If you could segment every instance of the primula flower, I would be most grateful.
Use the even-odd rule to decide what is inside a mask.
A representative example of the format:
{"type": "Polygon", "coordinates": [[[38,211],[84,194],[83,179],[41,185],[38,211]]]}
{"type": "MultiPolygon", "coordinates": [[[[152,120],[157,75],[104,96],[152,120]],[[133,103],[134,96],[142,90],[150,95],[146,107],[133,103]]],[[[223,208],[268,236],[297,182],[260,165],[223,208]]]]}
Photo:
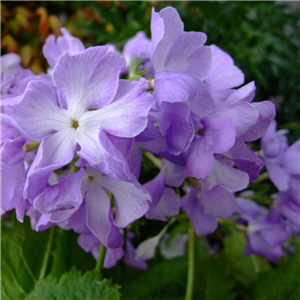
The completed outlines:
{"type": "Polygon", "coordinates": [[[22,137],[18,137],[17,139],[11,140],[6,141],[2,147],[0,152],[1,160],[1,208],[7,211],[12,209],[16,209],[16,218],[22,223],[27,205],[27,201],[23,197],[23,190],[25,178],[25,158],[26,154],[23,149],[26,139],[22,137]]]}
{"type": "Polygon", "coordinates": [[[155,87],[154,96],[158,106],[162,101],[171,102],[182,102],[186,101],[190,86],[194,86],[194,77],[199,78],[202,80],[206,78],[211,67],[211,49],[203,44],[206,42],[206,34],[199,32],[184,32],[183,24],[177,11],[171,7],[167,7],[156,13],[153,8],[151,22],[152,46],[151,62],[155,71],[155,87]]]}
{"type": "MultiPolygon", "coordinates": [[[[113,249],[111,248],[107,248],[103,268],[110,268],[115,266],[119,260],[123,258],[125,263],[130,266],[134,268],[143,270],[147,269],[147,265],[145,261],[141,259],[136,259],[136,251],[134,247],[131,242],[131,240],[135,235],[131,232],[127,232],[127,237],[125,250],[121,247],[113,249]]],[[[100,243],[96,236],[91,233],[86,233],[79,236],[78,240],[78,244],[87,252],[91,252],[95,259],[97,260],[99,255],[99,251],[100,243]]]]}
{"type": "MultiPolygon", "coordinates": [[[[263,153],[263,159],[266,165],[270,178],[279,191],[286,191],[289,189],[291,181],[292,180],[298,181],[298,185],[300,182],[300,139],[291,146],[288,145],[287,139],[285,136],[288,130],[280,130],[276,132],[276,122],[274,121],[269,127],[267,131],[263,137],[262,136],[261,145],[263,153]]],[[[299,198],[299,194],[295,193],[295,197],[299,198]]]]}
{"type": "Polygon", "coordinates": [[[16,93],[12,92],[14,86],[24,78],[30,76],[34,75],[31,70],[27,69],[23,69],[21,66],[21,57],[18,55],[14,53],[11,53],[1,56],[1,98],[3,98],[10,97],[16,93]]]}
{"type": "Polygon", "coordinates": [[[178,196],[172,188],[166,187],[166,178],[165,171],[162,169],[158,175],[153,179],[145,184],[143,185],[150,194],[152,198],[152,202],[149,205],[149,209],[146,214],[147,219],[155,219],[163,221],[168,221],[167,216],[173,216],[179,214],[180,204],[180,200],[178,196]]]}
{"type": "Polygon", "coordinates": [[[268,212],[267,210],[260,207],[253,201],[241,198],[237,198],[239,210],[241,214],[240,218],[247,224],[247,244],[245,252],[245,256],[254,253],[265,257],[272,261],[276,260],[281,257],[284,253],[281,245],[286,241],[288,237],[283,220],[275,211],[268,212]]]}
{"type": "Polygon", "coordinates": [[[49,64],[52,69],[54,68],[58,61],[60,57],[61,56],[67,52],[68,53],[72,55],[82,53],[85,49],[85,48],[82,42],[77,38],[71,35],[67,29],[63,28],[61,28],[62,36],[60,36],[56,39],[54,35],[50,35],[47,39],[45,44],[43,47],[43,53],[49,64]]]}
{"type": "Polygon", "coordinates": [[[92,166],[113,177],[121,179],[133,179],[127,161],[107,137],[106,132],[116,136],[130,138],[135,136],[143,130],[147,123],[147,116],[153,102],[151,95],[146,93],[147,83],[143,78],[139,82],[119,81],[120,70],[125,66],[125,60],[116,53],[108,51],[108,48],[100,46],[88,49],[77,55],[64,54],[60,59],[53,72],[53,80],[58,90],[40,81],[33,81],[29,83],[18,106],[6,107],[6,112],[16,123],[20,132],[26,137],[32,140],[42,140],[38,150],[37,155],[28,172],[24,192],[24,197],[32,199],[42,192],[46,185],[51,172],[64,166],[71,162],[78,144],[80,151],[76,152],[92,166]]]}
{"type": "Polygon", "coordinates": [[[153,76],[153,68],[150,60],[152,44],[150,39],[146,36],[145,32],[141,31],[139,31],[134,37],[128,40],[124,46],[123,51],[124,58],[126,59],[128,67],[129,67],[132,60],[136,60],[140,61],[139,70],[146,70],[148,71],[144,74],[144,78],[145,77],[153,76]]]}
{"type": "MultiPolygon", "coordinates": [[[[12,53],[1,56],[1,105],[13,105],[18,104],[20,100],[19,96],[24,92],[26,88],[28,83],[33,80],[41,80],[46,82],[51,85],[53,83],[49,75],[43,74],[35,75],[31,70],[27,69],[23,69],[21,66],[21,58],[19,55],[12,53]]],[[[6,108],[2,108],[2,112],[4,112],[6,108]]]]}
{"type": "Polygon", "coordinates": [[[45,226],[45,222],[60,223],[65,222],[66,226],[73,229],[79,233],[84,233],[90,230],[106,247],[113,248],[117,248],[123,245],[123,239],[121,234],[119,228],[123,228],[145,214],[148,209],[148,203],[151,203],[151,197],[145,188],[137,182],[128,182],[115,179],[103,174],[95,169],[88,166],[62,180],[60,183],[45,188],[43,192],[34,199],[33,207],[44,214],[43,221],[45,226]],[[113,207],[107,191],[113,196],[115,207],[113,207]]]}
{"type": "Polygon", "coordinates": [[[237,210],[237,205],[235,197],[233,193],[228,191],[220,186],[216,186],[209,191],[205,193],[201,192],[201,187],[197,188],[190,188],[186,195],[182,197],[181,205],[183,209],[187,215],[190,219],[194,227],[195,231],[197,235],[206,235],[211,233],[215,231],[217,227],[217,218],[227,219],[233,215],[237,210]]]}

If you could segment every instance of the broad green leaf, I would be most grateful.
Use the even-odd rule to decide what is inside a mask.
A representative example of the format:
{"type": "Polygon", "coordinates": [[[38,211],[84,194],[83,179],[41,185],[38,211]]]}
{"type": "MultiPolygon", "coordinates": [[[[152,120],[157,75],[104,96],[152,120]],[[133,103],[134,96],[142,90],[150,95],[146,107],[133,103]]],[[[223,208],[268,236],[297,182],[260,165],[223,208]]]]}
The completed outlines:
{"type": "Polygon", "coordinates": [[[25,299],[26,300],[90,300],[120,300],[119,287],[116,285],[112,285],[110,281],[105,279],[101,280],[99,274],[94,271],[89,271],[82,276],[81,272],[74,269],[64,274],[58,281],[50,277],[38,281],[34,289],[25,299]]]}
{"type": "Polygon", "coordinates": [[[19,300],[24,298],[33,288],[40,275],[47,246],[49,237],[49,231],[41,232],[38,233],[30,229],[29,220],[26,218],[23,225],[15,220],[12,227],[5,227],[3,222],[1,228],[1,283],[2,285],[1,290],[2,298],[5,299],[19,300]]]}
{"type": "Polygon", "coordinates": [[[170,260],[166,260],[149,267],[149,269],[143,272],[139,271],[136,272],[136,276],[126,283],[124,282],[121,290],[122,300],[149,299],[168,299],[166,298],[176,299],[175,296],[181,297],[180,295],[184,296],[187,268],[187,262],[185,257],[179,257],[170,260]]]}
{"type": "Polygon", "coordinates": [[[254,292],[252,299],[255,300],[296,300],[300,299],[300,242],[297,240],[297,251],[293,255],[286,263],[283,267],[272,270],[266,273],[260,275],[257,281],[253,287],[254,292]]]}
{"type": "Polygon", "coordinates": [[[260,257],[253,255],[248,256],[244,256],[244,252],[246,244],[246,240],[245,235],[241,232],[234,231],[225,237],[224,242],[224,249],[222,253],[222,260],[232,276],[240,282],[246,287],[247,287],[251,284],[257,279],[258,273],[268,270],[269,266],[268,262],[264,259],[260,257]]]}
{"type": "Polygon", "coordinates": [[[231,300],[235,299],[235,294],[233,288],[235,283],[233,279],[227,275],[226,271],[222,265],[218,260],[213,257],[207,259],[198,261],[196,267],[196,273],[194,293],[194,300],[200,299],[207,300],[231,300]]]}
{"type": "Polygon", "coordinates": [[[54,240],[53,244],[52,258],[50,276],[59,279],[64,273],[68,271],[75,266],[79,271],[85,272],[91,270],[95,267],[96,261],[90,253],[86,253],[77,243],[78,234],[77,234],[71,230],[64,230],[56,227],[54,240]]]}

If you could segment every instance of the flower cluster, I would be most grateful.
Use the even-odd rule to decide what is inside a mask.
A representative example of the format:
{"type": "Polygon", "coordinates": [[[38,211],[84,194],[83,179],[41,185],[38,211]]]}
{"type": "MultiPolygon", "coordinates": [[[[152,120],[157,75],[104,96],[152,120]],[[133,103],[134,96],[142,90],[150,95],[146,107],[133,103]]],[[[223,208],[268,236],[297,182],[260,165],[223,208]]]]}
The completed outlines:
{"type": "Polygon", "coordinates": [[[248,241],[246,253],[255,253],[266,257],[273,262],[284,254],[283,248],[283,244],[289,237],[300,234],[300,139],[291,146],[288,145],[285,135],[288,131],[284,130],[276,131],[276,123],[274,120],[271,124],[266,133],[262,138],[262,145],[263,159],[270,178],[278,190],[278,194],[272,195],[276,200],[272,204],[269,211],[260,207],[253,201],[241,198],[238,199],[238,204],[240,208],[241,218],[248,226],[248,241]]]}
{"type": "MultiPolygon", "coordinates": [[[[74,37],[63,27],[61,37],[49,36],[43,48],[43,53],[50,66],[47,74],[36,75],[21,67],[19,57],[13,53],[2,56],[1,85],[2,127],[1,144],[2,199],[1,207],[5,212],[15,208],[19,222],[28,214],[34,230],[43,230],[55,225],[80,233],[78,244],[97,258],[100,243],[108,249],[104,265],[110,267],[123,257],[125,262],[134,267],[143,269],[147,267],[143,259],[151,258],[154,252],[144,254],[143,245],[136,251],[131,241],[134,235],[126,226],[142,217],[164,221],[178,214],[181,208],[193,224],[196,234],[205,235],[215,232],[219,219],[227,219],[239,212],[249,226],[249,247],[258,254],[267,255],[252,240],[267,236],[266,242],[275,247],[270,259],[277,258],[280,251],[276,247],[286,239],[286,230],[278,227],[285,219],[299,232],[299,197],[299,169],[293,161],[299,158],[299,142],[288,148],[282,132],[276,133],[272,122],[275,115],[275,107],[270,101],[252,102],[255,94],[254,81],[244,85],[244,75],[228,54],[215,45],[206,46],[206,34],[199,32],[185,32],[180,17],[175,9],[169,7],[158,12],[152,11],[151,28],[151,40],[141,31],[126,43],[122,54],[111,45],[90,47],[86,49],[80,40],[74,37]],[[241,191],[258,178],[264,162],[274,183],[280,191],[274,209],[278,212],[274,218],[245,200],[236,198],[235,193],[241,191]],[[143,159],[151,160],[160,171],[156,177],[144,184],[138,182],[143,159]],[[246,144],[263,137],[264,161],[246,144]],[[271,237],[264,229],[274,223],[271,237]]],[[[164,231],[154,238],[154,247],[166,236],[164,231]]],[[[163,243],[162,250],[168,258],[173,255],[163,243]]],[[[183,253],[182,247],[172,252],[183,253]]],[[[185,243],[186,234],[179,240],[185,243]]]]}

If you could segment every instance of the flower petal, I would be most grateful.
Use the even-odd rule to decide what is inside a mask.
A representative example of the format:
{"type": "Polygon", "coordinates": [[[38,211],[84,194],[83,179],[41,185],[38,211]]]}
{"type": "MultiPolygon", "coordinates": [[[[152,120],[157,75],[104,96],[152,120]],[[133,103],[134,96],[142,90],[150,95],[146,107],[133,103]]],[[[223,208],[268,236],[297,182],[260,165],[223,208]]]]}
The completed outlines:
{"type": "Polygon", "coordinates": [[[81,119],[82,125],[86,127],[95,127],[95,124],[107,132],[116,136],[130,138],[135,137],[144,130],[148,122],[148,114],[153,104],[153,98],[150,93],[145,93],[147,89],[147,83],[145,79],[141,79],[140,81],[120,81],[120,87],[114,100],[114,101],[102,109],[86,112],[81,119]]]}
{"type": "Polygon", "coordinates": [[[203,205],[205,208],[205,213],[206,213],[213,216],[217,218],[227,218],[231,217],[234,213],[238,211],[238,208],[236,200],[234,194],[233,194],[218,186],[202,196],[203,200],[203,205]]]}
{"type": "Polygon", "coordinates": [[[198,80],[184,73],[176,72],[164,71],[160,71],[155,73],[155,87],[153,96],[154,96],[158,108],[163,101],[172,103],[177,102],[185,102],[189,99],[194,98],[197,92],[197,86],[199,82],[198,80]]]}
{"type": "Polygon", "coordinates": [[[220,186],[226,190],[231,193],[245,189],[249,183],[249,178],[248,174],[239,170],[235,168],[230,164],[218,159],[214,158],[214,164],[212,170],[207,177],[203,179],[202,186],[202,193],[206,193],[216,187],[220,186]]]}
{"type": "Polygon", "coordinates": [[[264,101],[262,102],[257,102],[250,104],[253,106],[257,108],[259,112],[259,114],[258,121],[241,137],[246,141],[252,141],[256,140],[261,137],[266,131],[274,119],[276,112],[275,106],[272,102],[268,101],[264,101]]]}
{"type": "Polygon", "coordinates": [[[55,212],[59,210],[68,210],[74,208],[79,208],[82,202],[81,188],[81,184],[84,174],[82,171],[79,171],[67,177],[59,183],[48,187],[44,189],[44,191],[35,198],[33,204],[35,208],[41,212],[46,214],[55,212]]]}
{"type": "Polygon", "coordinates": [[[22,100],[18,105],[11,107],[6,107],[4,112],[8,115],[15,121],[18,127],[17,129],[30,139],[36,140],[40,140],[42,139],[51,132],[61,130],[67,128],[71,128],[70,119],[64,110],[60,109],[57,105],[56,90],[42,81],[31,81],[22,95],[22,100]]]}
{"type": "Polygon", "coordinates": [[[145,214],[148,209],[148,202],[151,201],[151,197],[145,188],[137,182],[129,182],[117,180],[111,178],[107,176],[102,176],[101,183],[105,189],[111,191],[114,196],[115,201],[116,205],[116,217],[114,223],[119,227],[123,228],[137,219],[141,217],[145,214]]]}
{"type": "MultiPolygon", "coordinates": [[[[23,192],[25,177],[25,153],[23,150],[23,146],[26,140],[21,137],[11,141],[7,141],[2,147],[0,152],[1,160],[1,208],[7,211],[18,207],[22,202],[26,206],[26,201],[23,197],[23,192]]],[[[24,210],[23,217],[21,212],[18,217],[18,221],[22,220],[25,212],[24,210]]]]}
{"type": "Polygon", "coordinates": [[[59,36],[55,41],[55,35],[51,35],[47,38],[46,42],[43,47],[43,53],[49,64],[51,68],[54,68],[58,61],[60,56],[67,52],[71,54],[75,54],[83,52],[85,48],[81,41],[77,38],[72,36],[67,29],[63,28],[60,29],[63,34],[63,36],[59,36]]]}
{"type": "Polygon", "coordinates": [[[213,154],[218,153],[222,153],[226,151],[233,146],[235,139],[235,129],[232,122],[230,118],[226,117],[208,116],[209,117],[204,117],[201,121],[204,127],[204,135],[199,137],[198,140],[194,141],[190,147],[187,159],[187,167],[188,175],[198,178],[204,178],[208,175],[211,170],[213,166],[213,154]]]}
{"type": "Polygon", "coordinates": [[[67,104],[68,111],[76,117],[89,108],[97,108],[105,106],[113,100],[117,90],[119,82],[119,75],[122,68],[126,66],[126,62],[125,59],[115,52],[110,52],[108,47],[102,46],[98,46],[96,47],[92,47],[79,54],[73,55],[66,53],[60,57],[59,61],[53,71],[53,79],[60,92],[63,102],[67,104]]]}
{"type": "Polygon", "coordinates": [[[197,77],[201,79],[205,79],[209,72],[211,68],[212,60],[212,56],[210,47],[203,46],[207,38],[205,33],[199,32],[185,32],[172,41],[172,47],[170,47],[165,60],[165,70],[177,72],[183,72],[192,76],[197,77]]]}
{"type": "Polygon", "coordinates": [[[102,172],[114,178],[130,180],[134,180],[134,177],[130,171],[129,165],[127,161],[120,151],[116,148],[103,131],[93,130],[89,132],[83,132],[78,135],[78,143],[81,147],[81,149],[78,153],[80,157],[84,159],[92,166],[102,172]]]}
{"type": "Polygon", "coordinates": [[[153,206],[147,211],[146,216],[149,219],[154,219],[164,221],[168,221],[167,216],[173,216],[179,213],[180,207],[180,200],[178,196],[172,188],[164,188],[163,193],[159,200],[157,204],[153,206]]]}
{"type": "Polygon", "coordinates": [[[70,128],[53,134],[44,138],[40,145],[36,156],[28,172],[27,177],[25,184],[24,194],[25,198],[33,199],[41,193],[46,186],[51,172],[64,166],[68,164],[73,159],[76,145],[76,141],[74,135],[74,130],[70,128]]]}
{"type": "Polygon", "coordinates": [[[195,192],[191,190],[191,192],[182,198],[182,207],[190,219],[194,227],[195,231],[197,235],[206,235],[211,233],[215,231],[218,225],[216,219],[209,215],[208,215],[204,212],[204,208],[200,201],[197,197],[195,192]]]}
{"type": "Polygon", "coordinates": [[[86,185],[85,188],[87,192],[86,197],[86,212],[87,220],[86,224],[95,235],[106,247],[113,248],[117,248],[123,245],[123,238],[118,228],[114,224],[112,218],[112,212],[109,198],[107,194],[98,184],[92,182],[86,185]]]}
{"type": "Polygon", "coordinates": [[[152,59],[153,65],[156,71],[163,70],[164,68],[164,63],[166,55],[171,47],[173,46],[173,42],[183,31],[183,24],[177,11],[177,10],[172,7],[168,7],[163,9],[158,13],[155,12],[153,8],[152,13],[151,24],[152,44],[152,48],[153,50],[152,55],[152,59]]]}

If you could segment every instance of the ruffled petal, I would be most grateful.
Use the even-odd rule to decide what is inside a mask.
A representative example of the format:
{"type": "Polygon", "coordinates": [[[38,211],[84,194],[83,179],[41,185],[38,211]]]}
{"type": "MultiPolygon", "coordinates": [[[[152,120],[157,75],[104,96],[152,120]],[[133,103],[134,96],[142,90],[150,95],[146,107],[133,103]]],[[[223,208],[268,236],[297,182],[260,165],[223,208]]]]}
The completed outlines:
{"type": "Polygon", "coordinates": [[[33,206],[41,212],[46,214],[55,212],[59,210],[68,210],[74,208],[78,209],[82,202],[81,188],[81,184],[84,174],[82,171],[79,171],[67,177],[59,183],[55,185],[47,187],[43,192],[34,199],[33,206]]]}

